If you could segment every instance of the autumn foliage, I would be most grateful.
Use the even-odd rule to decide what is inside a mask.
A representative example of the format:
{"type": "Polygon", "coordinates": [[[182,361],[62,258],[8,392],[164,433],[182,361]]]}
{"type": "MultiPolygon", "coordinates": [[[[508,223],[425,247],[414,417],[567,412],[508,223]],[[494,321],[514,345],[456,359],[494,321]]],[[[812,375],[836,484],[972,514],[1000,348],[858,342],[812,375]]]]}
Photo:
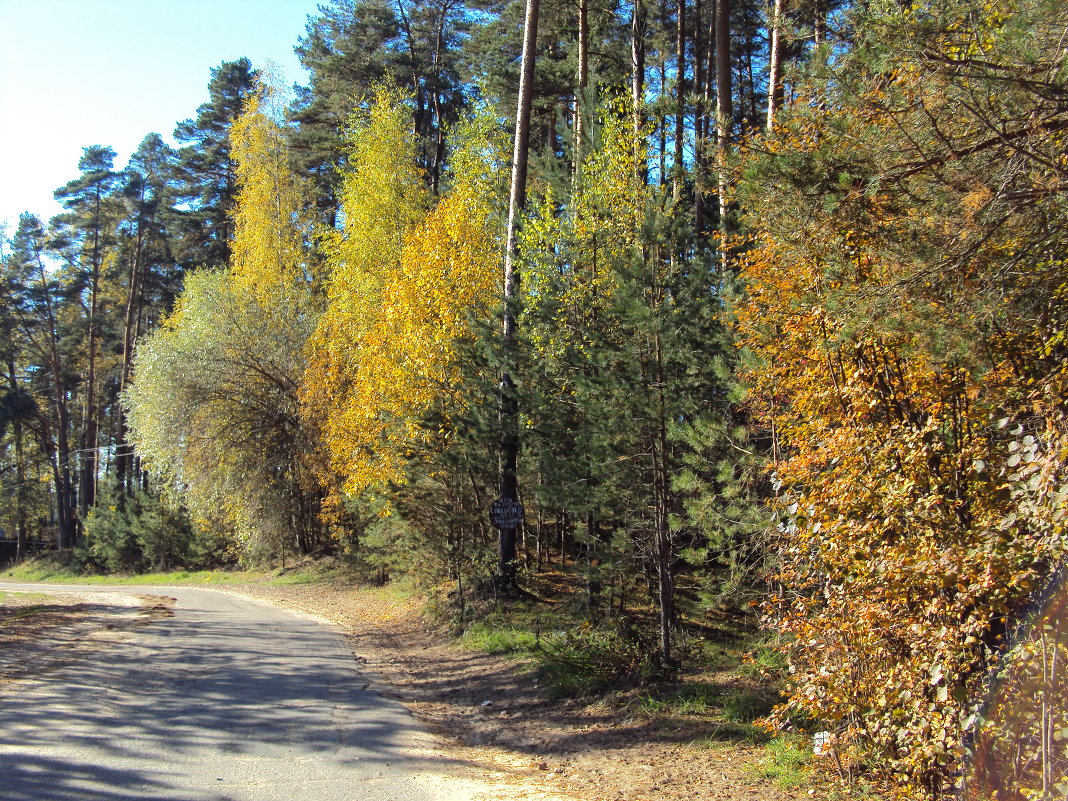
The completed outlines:
{"type": "MultiPolygon", "coordinates": [[[[715,53],[689,44],[680,18],[675,55],[661,47],[654,88],[636,3],[630,55],[559,106],[547,87],[534,112],[536,150],[515,258],[518,290],[502,303],[506,115],[486,96],[443,93],[443,63],[403,90],[379,75],[354,96],[313,97],[297,114],[354,113],[329,135],[332,159],[314,176],[292,167],[316,163],[311,128],[289,130],[268,92],[250,100],[230,131],[236,181],[228,267],[189,275],[177,306],[139,345],[136,378],[124,398],[140,460],[204,524],[228,524],[246,550],[344,551],[376,570],[427,577],[460,624],[503,587],[489,578],[495,534],[485,512],[496,493],[501,442],[519,442],[518,481],[526,516],[519,530],[519,572],[560,566],[595,639],[626,654],[626,670],[591,647],[592,672],[633,683],[670,677],[710,612],[734,621],[758,607],[786,658],[783,701],[766,723],[820,738],[818,766],[846,781],[863,775],[902,797],[1016,800],[1064,796],[1068,758],[1068,634],[1063,623],[1068,489],[1068,211],[1068,10],[1057,0],[887,2],[773,5],[782,45],[765,116],[752,70],[765,53],[749,42],[747,85],[731,88],[744,60],[723,50],[745,36],[716,36],[715,53]],[[515,313],[516,330],[502,347],[502,310],[515,313]]],[[[14,275],[45,275],[30,256],[37,231],[26,221],[14,275]]],[[[764,12],[742,2],[713,18],[727,27],[764,12]]]]}
{"type": "MultiPolygon", "coordinates": [[[[1036,77],[1063,71],[1056,23],[1025,34],[1049,9],[1037,3],[978,13],[962,4],[924,6],[859,15],[859,41],[828,82],[816,82],[748,159],[742,202],[754,235],[741,267],[745,290],[737,305],[739,332],[759,361],[749,370],[753,403],[773,433],[780,591],[766,604],[769,616],[786,636],[791,666],[789,702],[777,713],[780,725],[817,726],[832,732],[849,767],[867,766],[931,796],[968,783],[966,768],[982,723],[989,686],[1003,673],[1017,673],[1016,629],[1065,557],[1064,257],[1053,230],[1063,230],[1063,211],[1046,190],[1065,170],[1062,109],[1036,77]]],[[[1001,788],[1019,793],[1026,782],[1001,788]]]]}

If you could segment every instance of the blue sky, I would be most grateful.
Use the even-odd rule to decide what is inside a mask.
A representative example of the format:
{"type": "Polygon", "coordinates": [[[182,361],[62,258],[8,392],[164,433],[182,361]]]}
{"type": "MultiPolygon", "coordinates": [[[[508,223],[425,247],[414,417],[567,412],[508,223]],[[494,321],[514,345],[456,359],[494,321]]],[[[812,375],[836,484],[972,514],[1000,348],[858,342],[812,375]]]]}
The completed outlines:
{"type": "Polygon", "coordinates": [[[9,236],[21,211],[30,211],[45,219],[60,211],[52,196],[52,191],[78,175],[77,164],[84,147],[96,144],[111,146],[117,153],[116,167],[122,167],[147,133],[161,133],[169,142],[176,122],[195,116],[196,108],[206,100],[211,67],[245,56],[260,68],[269,60],[279,66],[290,84],[307,82],[292,49],[304,33],[308,16],[315,14],[320,0],[0,0],[0,224],[7,223],[9,236]]]}

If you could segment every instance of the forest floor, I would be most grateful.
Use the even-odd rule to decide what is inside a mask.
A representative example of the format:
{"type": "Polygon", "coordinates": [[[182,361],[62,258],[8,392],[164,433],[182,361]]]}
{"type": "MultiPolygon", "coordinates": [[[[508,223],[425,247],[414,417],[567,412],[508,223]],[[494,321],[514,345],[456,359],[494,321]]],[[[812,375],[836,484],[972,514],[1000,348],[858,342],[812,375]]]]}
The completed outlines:
{"type": "MultiPolygon", "coordinates": [[[[537,772],[540,778],[580,801],[681,801],[685,800],[782,801],[793,799],[849,797],[782,763],[797,759],[797,753],[774,756],[752,726],[729,724],[709,713],[656,702],[650,694],[624,689],[594,698],[552,698],[529,669],[512,657],[465,649],[455,638],[422,615],[417,601],[397,593],[328,582],[289,584],[250,582],[216,587],[321,617],[341,627],[350,637],[355,657],[384,694],[405,704],[419,720],[461,752],[456,755],[514,770],[537,772]],[[791,789],[782,785],[784,774],[795,784],[791,789]]],[[[73,595],[31,597],[0,592],[0,680],[67,662],[75,652],[103,646],[114,633],[170,613],[145,595],[116,620],[100,619],[102,606],[73,595]]],[[[702,675],[704,683],[741,681],[737,675],[702,675]]]]}

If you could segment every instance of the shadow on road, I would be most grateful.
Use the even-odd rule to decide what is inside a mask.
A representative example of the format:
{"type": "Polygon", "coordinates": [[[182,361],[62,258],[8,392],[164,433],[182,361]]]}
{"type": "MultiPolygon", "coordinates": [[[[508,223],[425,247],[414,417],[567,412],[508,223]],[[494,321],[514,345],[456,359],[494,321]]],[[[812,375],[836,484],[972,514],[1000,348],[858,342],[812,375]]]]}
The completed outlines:
{"type": "MultiPolygon", "coordinates": [[[[0,703],[0,795],[7,801],[88,799],[313,798],[332,801],[329,787],[355,781],[394,783],[421,771],[443,773],[456,765],[430,751],[430,741],[404,710],[369,689],[340,637],[314,621],[225,595],[221,605],[198,590],[181,595],[177,617],[142,628],[135,637],[121,638],[42,679],[4,683],[0,703]],[[290,784],[301,792],[281,793],[290,784]]],[[[432,797],[413,790],[399,797],[419,799],[432,797]]]]}

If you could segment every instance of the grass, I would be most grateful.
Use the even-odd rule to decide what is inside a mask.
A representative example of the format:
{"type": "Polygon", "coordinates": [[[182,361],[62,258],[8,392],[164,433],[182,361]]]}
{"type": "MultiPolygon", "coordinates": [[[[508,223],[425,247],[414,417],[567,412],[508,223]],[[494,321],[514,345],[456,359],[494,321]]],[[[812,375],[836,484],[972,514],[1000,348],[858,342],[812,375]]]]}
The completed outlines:
{"type": "Polygon", "coordinates": [[[27,592],[17,592],[13,593],[0,590],[0,606],[4,605],[7,599],[16,597],[19,599],[30,599],[30,598],[43,600],[51,597],[45,593],[27,592]]]}
{"type": "Polygon", "coordinates": [[[783,735],[770,740],[766,746],[764,755],[753,770],[759,777],[772,780],[784,789],[791,790],[801,788],[810,784],[812,780],[812,772],[811,768],[812,758],[810,740],[802,735],[783,735]]]}
{"type": "Polygon", "coordinates": [[[327,583],[356,583],[356,576],[342,563],[331,560],[304,563],[286,570],[183,570],[134,574],[88,574],[80,572],[57,556],[52,554],[34,558],[0,572],[0,579],[11,581],[42,582],[94,585],[227,585],[251,583],[263,583],[282,586],[327,583]]]}
{"type": "Polygon", "coordinates": [[[465,649],[489,654],[499,654],[531,656],[538,639],[534,630],[511,626],[495,627],[479,621],[466,628],[460,638],[460,643],[465,649]]]}
{"type": "Polygon", "coordinates": [[[689,682],[675,686],[668,694],[649,692],[642,692],[638,698],[638,708],[650,715],[669,714],[698,715],[710,714],[721,705],[724,694],[724,688],[718,684],[707,682],[689,682]]]}
{"type": "Polygon", "coordinates": [[[38,558],[0,572],[0,579],[12,581],[41,582],[95,585],[147,585],[170,584],[216,584],[239,583],[256,580],[266,574],[245,571],[189,571],[185,570],[128,575],[120,574],[99,575],[95,574],[83,574],[69,567],[47,559],[38,558]]]}
{"type": "Polygon", "coordinates": [[[50,598],[49,594],[32,592],[19,592],[13,593],[0,591],[0,608],[4,608],[3,617],[5,622],[25,620],[45,610],[46,603],[50,598]],[[22,601],[29,600],[40,601],[43,603],[8,605],[8,601],[16,600],[22,601]]]}
{"type": "Polygon", "coordinates": [[[787,666],[786,659],[782,652],[776,639],[761,639],[752,644],[740,669],[744,673],[753,677],[766,677],[770,675],[780,675],[785,673],[787,666]]]}

